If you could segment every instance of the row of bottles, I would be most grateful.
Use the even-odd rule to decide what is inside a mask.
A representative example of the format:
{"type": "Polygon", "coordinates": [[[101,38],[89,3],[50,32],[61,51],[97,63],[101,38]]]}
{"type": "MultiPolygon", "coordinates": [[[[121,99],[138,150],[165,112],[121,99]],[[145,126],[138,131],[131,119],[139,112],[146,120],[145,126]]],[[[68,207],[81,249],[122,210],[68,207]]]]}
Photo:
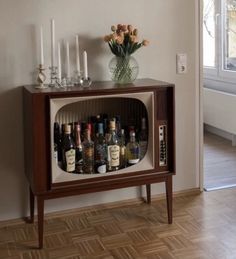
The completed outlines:
{"type": "Polygon", "coordinates": [[[92,133],[93,131],[91,123],[87,123],[86,126],[82,130],[81,124],[77,123],[71,124],[63,124],[61,129],[58,123],[54,123],[54,156],[59,166],[66,172],[83,174],[101,173],[105,173],[109,171],[115,171],[138,163],[144,156],[147,150],[148,137],[146,123],[146,119],[142,117],[142,125],[138,135],[138,142],[136,136],[135,127],[129,127],[129,138],[127,141],[127,132],[121,128],[119,121],[115,118],[109,120],[109,127],[104,127],[104,123],[99,120],[93,125],[96,133],[92,139],[92,133]]]}

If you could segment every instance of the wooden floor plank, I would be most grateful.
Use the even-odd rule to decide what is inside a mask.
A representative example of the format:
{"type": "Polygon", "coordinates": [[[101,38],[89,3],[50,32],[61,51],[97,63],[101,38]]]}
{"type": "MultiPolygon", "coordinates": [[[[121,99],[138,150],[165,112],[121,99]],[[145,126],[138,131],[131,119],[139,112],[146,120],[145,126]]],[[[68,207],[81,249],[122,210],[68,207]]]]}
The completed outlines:
{"type": "Polygon", "coordinates": [[[44,249],[40,250],[36,249],[37,245],[37,223],[29,224],[21,223],[5,225],[1,222],[0,233],[0,259],[45,259],[50,258],[85,259],[179,259],[218,259],[231,259],[236,258],[236,189],[225,189],[220,191],[210,192],[205,192],[201,194],[174,198],[174,220],[172,225],[167,224],[166,205],[166,200],[153,201],[151,205],[136,203],[125,204],[120,203],[120,207],[116,205],[109,210],[107,206],[104,210],[104,205],[95,209],[72,214],[66,213],[57,217],[46,217],[45,224],[44,249]]]}

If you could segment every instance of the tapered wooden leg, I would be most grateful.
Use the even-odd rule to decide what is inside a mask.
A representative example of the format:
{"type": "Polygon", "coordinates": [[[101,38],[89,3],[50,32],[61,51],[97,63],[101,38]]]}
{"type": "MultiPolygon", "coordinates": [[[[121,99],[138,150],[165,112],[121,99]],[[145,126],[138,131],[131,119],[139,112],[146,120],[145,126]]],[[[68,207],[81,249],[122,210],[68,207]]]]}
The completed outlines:
{"type": "Polygon", "coordinates": [[[172,176],[168,176],[166,179],[165,183],[166,189],[166,195],[167,205],[168,221],[169,224],[172,224],[172,198],[173,194],[172,187],[172,176]]]}
{"type": "Polygon", "coordinates": [[[146,184],[146,188],[147,202],[149,205],[151,202],[151,184],[146,184]]]}
{"type": "Polygon", "coordinates": [[[35,201],[35,197],[31,189],[31,187],[29,187],[30,199],[30,219],[29,217],[28,223],[33,223],[34,221],[34,209],[35,201]]]}
{"type": "Polygon", "coordinates": [[[41,197],[37,197],[37,202],[38,218],[38,237],[39,245],[39,249],[43,248],[43,235],[44,219],[44,199],[41,197]]]}

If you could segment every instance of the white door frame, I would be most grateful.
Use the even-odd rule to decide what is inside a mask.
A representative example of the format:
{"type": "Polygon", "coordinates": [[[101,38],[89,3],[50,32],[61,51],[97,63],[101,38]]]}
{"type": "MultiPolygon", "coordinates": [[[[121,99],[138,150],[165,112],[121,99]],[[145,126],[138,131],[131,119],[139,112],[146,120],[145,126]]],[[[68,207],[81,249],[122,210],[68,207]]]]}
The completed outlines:
{"type": "Polygon", "coordinates": [[[195,16],[196,36],[195,34],[196,41],[195,54],[195,58],[196,72],[195,70],[196,78],[195,82],[196,86],[196,105],[195,109],[196,113],[195,115],[196,121],[195,119],[196,127],[196,137],[195,141],[196,147],[196,177],[197,177],[196,181],[202,192],[203,190],[204,183],[203,160],[204,149],[203,144],[203,39],[202,28],[203,6],[203,0],[195,0],[195,16]]]}

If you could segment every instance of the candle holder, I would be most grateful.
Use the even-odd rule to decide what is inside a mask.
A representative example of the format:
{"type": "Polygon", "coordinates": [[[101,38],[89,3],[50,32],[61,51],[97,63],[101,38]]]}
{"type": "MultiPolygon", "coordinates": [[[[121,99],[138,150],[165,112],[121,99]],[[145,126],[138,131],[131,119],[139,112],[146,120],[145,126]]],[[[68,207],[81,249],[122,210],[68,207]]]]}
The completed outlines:
{"type": "Polygon", "coordinates": [[[75,70],[77,71],[74,72],[73,82],[75,86],[81,86],[83,82],[82,77],[82,71],[75,70]]]}
{"type": "Polygon", "coordinates": [[[84,77],[80,80],[82,80],[81,86],[84,88],[90,87],[92,83],[92,80],[88,77],[86,78],[84,77]]]}
{"type": "Polygon", "coordinates": [[[70,87],[74,86],[73,81],[72,83],[72,78],[70,77],[66,77],[66,87],[70,87]]]}
{"type": "Polygon", "coordinates": [[[49,68],[51,71],[51,83],[50,81],[49,87],[55,87],[60,88],[61,86],[61,84],[58,79],[57,74],[57,67],[55,66],[50,67],[49,68]]]}
{"type": "Polygon", "coordinates": [[[35,87],[35,88],[39,89],[43,89],[47,88],[46,84],[45,86],[44,83],[46,79],[46,76],[43,72],[45,69],[42,64],[39,64],[38,72],[39,70],[37,77],[37,83],[38,83],[40,84],[35,87]]]}

